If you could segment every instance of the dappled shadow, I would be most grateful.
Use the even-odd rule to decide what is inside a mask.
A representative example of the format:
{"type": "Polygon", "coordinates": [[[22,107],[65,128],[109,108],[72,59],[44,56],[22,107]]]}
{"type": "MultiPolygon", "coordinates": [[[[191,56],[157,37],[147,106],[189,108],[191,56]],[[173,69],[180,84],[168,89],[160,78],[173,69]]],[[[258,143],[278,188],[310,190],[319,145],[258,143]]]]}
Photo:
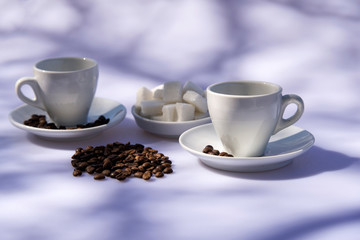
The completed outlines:
{"type": "MultiPolygon", "coordinates": [[[[359,208],[355,209],[350,209],[346,211],[337,212],[337,211],[330,212],[307,219],[299,219],[295,222],[287,222],[282,224],[282,225],[272,229],[271,231],[267,231],[266,234],[260,233],[257,234],[248,240],[260,240],[264,239],[269,240],[276,240],[283,239],[281,240],[300,239],[319,239],[315,236],[320,236],[324,233],[327,232],[326,236],[330,236],[329,232],[335,231],[342,228],[347,224],[353,225],[355,226],[360,224],[360,209],[359,208]]],[[[346,235],[344,231],[344,238],[355,239],[355,236],[346,235]]]]}
{"type": "MultiPolygon", "coordinates": [[[[346,138],[345,130],[351,132],[358,123],[360,80],[358,76],[359,48],[359,4],[354,1],[270,0],[155,1],[147,2],[143,0],[84,2],[67,0],[50,4],[39,1],[19,1],[1,2],[0,25],[0,80],[1,112],[6,113],[21,103],[14,92],[15,81],[24,75],[32,75],[32,64],[44,58],[62,56],[84,56],[96,59],[100,67],[100,92],[129,106],[133,104],[136,89],[144,83],[156,85],[171,80],[192,80],[204,87],[214,82],[232,79],[248,79],[274,81],[299,93],[304,99],[307,108],[303,124],[312,124],[327,136],[337,130],[333,142],[346,138]],[[328,128],[329,120],[340,124],[328,128]]],[[[353,206],[342,206],[346,201],[333,204],[344,208],[319,215],[308,213],[306,218],[281,219],[282,214],[272,223],[261,222],[259,218],[268,213],[252,215],[259,210],[259,200],[279,200],[268,197],[275,193],[264,182],[301,180],[330,172],[346,170],[346,174],[359,173],[359,159],[342,152],[315,146],[285,167],[276,170],[258,173],[236,173],[217,170],[200,163],[196,167],[211,171],[203,175],[210,178],[215,174],[219,175],[219,186],[204,185],[192,186],[201,180],[182,171],[184,179],[176,179],[180,174],[149,182],[133,178],[123,184],[111,181],[88,183],[92,176],[72,177],[70,159],[72,152],[78,147],[111,143],[116,141],[142,144],[170,152],[175,149],[178,158],[186,162],[176,139],[166,139],[148,133],[139,128],[132,117],[127,117],[118,125],[94,137],[80,141],[59,142],[49,141],[24,133],[25,140],[13,133],[0,136],[1,153],[0,184],[1,205],[21,209],[0,218],[1,239],[119,239],[230,239],[269,240],[302,238],[348,224],[359,223],[360,211],[353,206]],[[63,150],[61,154],[65,160],[55,154],[63,150]],[[54,191],[50,198],[47,191],[54,191]],[[248,227],[256,230],[249,233],[248,227]],[[244,218],[233,217],[244,214],[244,218]]],[[[271,207],[285,202],[270,202],[271,207]]],[[[292,210],[289,206],[284,207],[283,211],[292,210]]],[[[309,200],[319,200],[316,196],[309,200]]]]}

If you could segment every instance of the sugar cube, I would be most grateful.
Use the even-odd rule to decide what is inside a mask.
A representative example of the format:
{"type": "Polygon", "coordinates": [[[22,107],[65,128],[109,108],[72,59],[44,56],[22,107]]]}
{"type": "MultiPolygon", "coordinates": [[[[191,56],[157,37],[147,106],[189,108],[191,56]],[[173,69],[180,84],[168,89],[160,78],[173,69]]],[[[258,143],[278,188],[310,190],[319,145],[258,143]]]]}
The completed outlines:
{"type": "Polygon", "coordinates": [[[188,90],[183,96],[183,98],[184,102],[192,104],[195,108],[197,112],[206,113],[208,109],[207,108],[207,103],[206,99],[196,92],[191,90],[188,90]]]}
{"type": "Polygon", "coordinates": [[[164,104],[165,103],[161,100],[143,100],[145,101],[141,101],[140,105],[141,107],[141,111],[140,113],[141,115],[146,117],[160,115],[162,114],[162,108],[164,104]]]}
{"type": "Polygon", "coordinates": [[[194,120],[195,108],[192,104],[184,103],[176,103],[176,110],[178,118],[177,122],[178,121],[185,121],[194,120]]]}
{"type": "Polygon", "coordinates": [[[172,81],[164,83],[163,94],[163,99],[165,103],[171,103],[182,102],[182,86],[181,82],[177,81],[172,81]]]}
{"type": "Polygon", "coordinates": [[[163,91],[165,90],[161,89],[156,89],[153,94],[153,98],[156,99],[163,99],[163,91]]]}
{"type": "Polygon", "coordinates": [[[205,91],[198,85],[191,81],[187,81],[184,85],[183,90],[183,94],[190,90],[196,92],[202,96],[206,95],[205,94],[205,91]]]}
{"type": "Polygon", "coordinates": [[[162,114],[163,121],[165,121],[172,122],[177,120],[176,105],[174,104],[168,104],[163,106],[162,110],[163,116],[162,114]]]}
{"type": "Polygon", "coordinates": [[[141,101],[146,100],[152,100],[153,98],[153,92],[147,88],[146,87],[142,87],[138,89],[136,97],[136,102],[135,106],[139,107],[141,105],[141,101]]]}

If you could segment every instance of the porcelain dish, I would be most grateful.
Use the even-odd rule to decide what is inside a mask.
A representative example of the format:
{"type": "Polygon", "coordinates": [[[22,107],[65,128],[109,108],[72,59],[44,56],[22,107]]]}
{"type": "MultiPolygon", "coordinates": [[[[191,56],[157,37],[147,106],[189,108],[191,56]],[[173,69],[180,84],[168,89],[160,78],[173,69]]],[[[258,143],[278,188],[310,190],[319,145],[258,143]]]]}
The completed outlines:
{"type": "Polygon", "coordinates": [[[180,136],[183,132],[194,127],[208,123],[212,122],[211,121],[210,117],[207,117],[200,119],[190,121],[176,122],[169,122],[153,120],[140,116],[137,109],[134,104],[131,109],[132,114],[138,126],[144,130],[151,133],[162,136],[172,138],[176,138],[180,136]]]}
{"type": "Polygon", "coordinates": [[[43,129],[24,125],[23,122],[28,119],[34,114],[38,114],[45,115],[48,120],[49,118],[46,112],[38,108],[28,105],[23,105],[19,107],[12,111],[9,115],[9,121],[16,127],[30,133],[38,136],[44,138],[51,140],[77,140],[94,136],[109,128],[113,127],[121,122],[125,118],[126,114],[126,110],[125,106],[116,101],[108,99],[95,97],[90,108],[88,119],[88,122],[92,122],[96,120],[100,115],[110,119],[109,123],[104,125],[99,126],[90,128],[65,130],[51,129],[43,129]]]}
{"type": "Polygon", "coordinates": [[[257,172],[271,170],[285,166],[290,163],[292,159],[304,153],[313,146],[315,139],[311,133],[296,126],[291,126],[283,130],[272,136],[268,144],[264,155],[260,157],[228,157],[216,156],[203,153],[202,151],[206,145],[211,145],[220,151],[224,151],[221,141],[218,138],[215,132],[213,125],[210,123],[190,129],[181,134],[179,141],[180,145],[186,150],[200,159],[205,165],[222,170],[238,172],[257,172]]]}

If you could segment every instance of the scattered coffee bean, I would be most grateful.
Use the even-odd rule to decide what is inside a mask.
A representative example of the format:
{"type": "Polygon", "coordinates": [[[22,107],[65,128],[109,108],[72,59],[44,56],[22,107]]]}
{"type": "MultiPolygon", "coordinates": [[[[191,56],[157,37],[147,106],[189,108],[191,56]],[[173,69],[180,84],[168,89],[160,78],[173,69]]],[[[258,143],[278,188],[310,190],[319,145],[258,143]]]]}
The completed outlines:
{"type": "Polygon", "coordinates": [[[105,178],[105,175],[101,173],[99,173],[95,175],[94,178],[96,180],[101,180],[105,178]]]}
{"type": "Polygon", "coordinates": [[[95,171],[95,167],[91,166],[87,166],[86,168],[86,172],[90,174],[93,174],[95,171]]]}
{"type": "Polygon", "coordinates": [[[156,172],[155,175],[155,177],[159,178],[164,176],[164,173],[162,172],[156,172]]]}
{"type": "Polygon", "coordinates": [[[24,121],[24,125],[25,125],[38,128],[51,129],[69,130],[87,128],[95,127],[109,123],[110,119],[106,118],[105,117],[101,115],[98,119],[93,122],[88,123],[84,125],[79,125],[78,124],[76,128],[67,128],[63,126],[61,126],[57,127],[54,123],[47,123],[45,115],[41,115],[33,114],[30,119],[24,121]]]}
{"type": "Polygon", "coordinates": [[[143,174],[143,172],[139,171],[137,172],[136,173],[135,171],[134,176],[138,178],[142,178],[143,174]]]}
{"type": "Polygon", "coordinates": [[[219,152],[219,150],[214,149],[213,146],[209,145],[208,145],[203,149],[203,153],[209,154],[212,155],[214,155],[228,157],[233,157],[233,155],[229,154],[226,152],[219,152]]]}
{"type": "Polygon", "coordinates": [[[168,157],[154,149],[147,147],[146,148],[140,144],[130,144],[130,142],[124,144],[119,142],[115,142],[104,146],[89,146],[84,149],[78,147],[72,157],[71,164],[75,169],[73,175],[76,176],[80,176],[82,172],[86,172],[89,174],[94,174],[94,180],[100,180],[107,177],[114,178],[120,181],[124,181],[127,178],[132,176],[146,180],[148,180],[154,175],[159,178],[165,176],[163,175],[173,173],[172,162],[168,157]]]}
{"type": "Polygon", "coordinates": [[[78,177],[76,176],[81,176],[82,175],[82,171],[78,170],[79,169],[74,169],[73,174],[73,176],[78,177]]]}
{"type": "Polygon", "coordinates": [[[169,174],[173,172],[172,168],[168,167],[166,167],[163,171],[163,173],[169,174]]]}
{"type": "Polygon", "coordinates": [[[103,174],[106,176],[110,176],[111,172],[110,170],[106,169],[107,170],[103,170],[102,173],[103,174]]]}
{"type": "Polygon", "coordinates": [[[152,174],[150,171],[146,171],[142,176],[143,179],[145,180],[149,180],[151,178],[152,174]]]}

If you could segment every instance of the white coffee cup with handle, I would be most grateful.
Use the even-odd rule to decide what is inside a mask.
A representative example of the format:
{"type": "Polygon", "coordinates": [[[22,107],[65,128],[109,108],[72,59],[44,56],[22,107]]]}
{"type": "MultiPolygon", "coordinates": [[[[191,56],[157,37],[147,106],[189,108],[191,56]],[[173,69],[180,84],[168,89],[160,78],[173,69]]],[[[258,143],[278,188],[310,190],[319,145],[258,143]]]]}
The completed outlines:
{"type": "Polygon", "coordinates": [[[290,126],[300,119],[304,111],[304,104],[302,99],[298,96],[294,94],[282,95],[282,88],[276,84],[267,82],[251,81],[230,81],[212,84],[207,89],[207,99],[209,112],[214,128],[226,151],[236,157],[258,157],[263,155],[270,137],[285,128],[290,126]],[[290,117],[286,119],[283,117],[285,109],[290,104],[295,104],[297,108],[296,112],[290,117]]]}
{"type": "Polygon", "coordinates": [[[18,96],[23,102],[46,111],[55,124],[59,126],[72,127],[77,125],[86,123],[89,111],[96,91],[99,72],[97,62],[91,58],[68,57],[61,57],[42,60],[34,65],[33,69],[34,73],[34,77],[24,77],[19,79],[16,83],[15,89],[18,96]],[[31,86],[36,99],[32,99],[23,94],[22,87],[26,85],[31,86]]]}

